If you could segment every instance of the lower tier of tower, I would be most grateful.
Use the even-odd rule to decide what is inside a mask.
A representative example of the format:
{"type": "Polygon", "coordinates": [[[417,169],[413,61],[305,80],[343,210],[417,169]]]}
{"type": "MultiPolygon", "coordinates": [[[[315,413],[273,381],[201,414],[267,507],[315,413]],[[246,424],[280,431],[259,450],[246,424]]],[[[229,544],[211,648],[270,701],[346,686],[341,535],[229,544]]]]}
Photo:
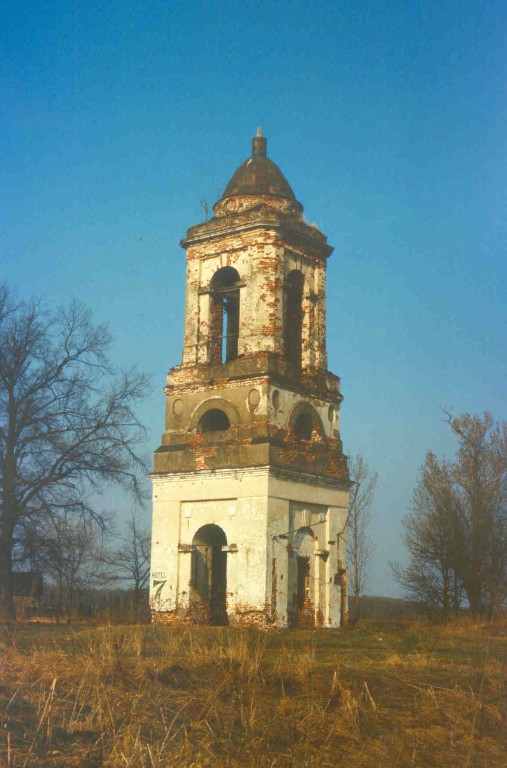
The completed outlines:
{"type": "Polygon", "coordinates": [[[347,606],[345,560],[349,498],[349,482],[331,482],[322,478],[265,466],[236,469],[152,475],[153,487],[152,567],[150,583],[150,604],[154,621],[219,625],[252,625],[264,627],[310,626],[337,627],[343,622],[347,606]]]}

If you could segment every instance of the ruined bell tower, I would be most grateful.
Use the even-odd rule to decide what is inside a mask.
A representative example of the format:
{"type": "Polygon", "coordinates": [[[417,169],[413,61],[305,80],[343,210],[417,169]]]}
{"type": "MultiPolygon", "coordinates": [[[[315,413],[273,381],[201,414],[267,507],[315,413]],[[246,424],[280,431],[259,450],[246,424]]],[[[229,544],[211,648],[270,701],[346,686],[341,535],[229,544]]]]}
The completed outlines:
{"type": "Polygon", "coordinates": [[[279,168],[267,156],[267,141],[259,130],[252,143],[252,154],[234,173],[210,220],[190,228],[182,242],[186,255],[186,298],[183,360],[167,376],[165,430],[155,456],[153,475],[153,522],[151,595],[152,617],[157,621],[288,626],[339,626],[346,608],[345,552],[349,478],[340,436],[339,415],[342,398],[339,378],[327,370],[326,341],[326,263],[332,251],[324,234],[301,218],[303,209],[279,168]]]}

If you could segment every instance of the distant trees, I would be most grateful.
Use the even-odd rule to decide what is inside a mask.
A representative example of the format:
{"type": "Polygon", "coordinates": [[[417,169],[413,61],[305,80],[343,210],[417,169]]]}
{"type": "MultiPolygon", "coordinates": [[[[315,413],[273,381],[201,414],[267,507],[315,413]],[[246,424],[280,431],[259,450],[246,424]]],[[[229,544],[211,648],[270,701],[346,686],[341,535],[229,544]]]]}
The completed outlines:
{"type": "Polygon", "coordinates": [[[351,498],[348,525],[349,532],[347,556],[349,569],[351,573],[351,589],[354,600],[354,610],[355,618],[360,618],[360,598],[364,591],[367,580],[367,573],[374,547],[373,543],[368,534],[368,527],[371,521],[371,509],[378,480],[377,473],[371,473],[367,464],[360,453],[349,458],[349,470],[351,479],[354,484],[351,490],[351,498]]]}
{"type": "Polygon", "coordinates": [[[141,496],[140,476],[147,467],[137,451],[143,428],[134,411],[147,386],[146,377],[133,369],[116,375],[107,357],[110,338],[105,326],[93,325],[89,311],[75,303],[52,312],[40,301],[20,301],[4,286],[0,286],[0,618],[13,619],[12,570],[16,557],[25,558],[24,543],[36,520],[57,520],[62,513],[78,513],[83,520],[90,516],[100,523],[100,517],[87,500],[90,490],[95,491],[105,483],[112,482],[130,490],[137,497],[141,496]]]}
{"type": "Polygon", "coordinates": [[[132,512],[117,547],[107,547],[106,542],[113,529],[112,523],[103,520],[97,521],[91,516],[74,509],[41,516],[35,519],[25,528],[23,546],[25,561],[31,569],[44,575],[48,585],[53,585],[53,604],[58,620],[65,612],[68,624],[73,620],[76,609],[83,610],[90,594],[99,590],[110,592],[115,589],[128,589],[135,620],[139,620],[143,592],[148,584],[150,565],[150,533],[142,524],[138,514],[132,512]],[[108,529],[106,534],[101,524],[108,522],[108,529]]]}
{"type": "Polygon", "coordinates": [[[413,497],[411,510],[404,520],[404,539],[410,554],[408,565],[392,564],[394,575],[409,597],[419,600],[448,616],[456,613],[465,598],[474,615],[492,615],[504,604],[507,597],[507,423],[496,423],[488,412],[479,417],[466,414],[456,418],[446,412],[446,419],[457,440],[457,454],[454,461],[438,460],[431,451],[426,456],[413,497]]]}
{"type": "Polygon", "coordinates": [[[35,519],[25,528],[23,546],[27,560],[33,568],[56,586],[56,614],[58,622],[65,609],[68,623],[73,620],[76,604],[83,590],[100,587],[108,582],[109,576],[97,558],[103,532],[99,524],[92,517],[77,510],[65,510],[56,514],[47,514],[35,519]]]}
{"type": "Polygon", "coordinates": [[[99,561],[106,570],[109,581],[117,581],[128,584],[132,592],[135,620],[139,620],[139,616],[142,594],[148,585],[150,569],[150,553],[151,537],[148,529],[143,526],[138,515],[132,512],[125,531],[117,548],[104,550],[99,556],[99,561]]]}

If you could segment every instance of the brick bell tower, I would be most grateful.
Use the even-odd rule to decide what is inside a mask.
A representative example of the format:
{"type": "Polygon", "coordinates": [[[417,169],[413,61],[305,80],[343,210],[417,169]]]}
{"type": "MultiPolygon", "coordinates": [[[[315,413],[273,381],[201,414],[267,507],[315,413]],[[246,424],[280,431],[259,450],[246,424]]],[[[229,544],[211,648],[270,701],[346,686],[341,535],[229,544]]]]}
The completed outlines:
{"type": "Polygon", "coordinates": [[[346,615],[345,547],[350,482],[339,429],[340,379],[326,369],[326,262],[332,251],[321,231],[302,220],[302,207],[281,171],[266,155],[266,140],[259,130],[252,143],[252,154],[235,172],[214,209],[214,218],[190,228],[181,244],[187,252],[184,358],[167,376],[165,430],[155,456],[153,480],[153,523],[151,595],[152,616],[156,621],[287,626],[338,627],[346,615]]]}

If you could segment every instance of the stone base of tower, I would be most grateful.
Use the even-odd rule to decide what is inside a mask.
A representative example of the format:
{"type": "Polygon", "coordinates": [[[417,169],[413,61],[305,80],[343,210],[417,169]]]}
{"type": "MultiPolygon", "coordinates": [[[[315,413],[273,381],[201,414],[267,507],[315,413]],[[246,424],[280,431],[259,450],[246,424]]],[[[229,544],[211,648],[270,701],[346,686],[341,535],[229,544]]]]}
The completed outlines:
{"type": "Polygon", "coordinates": [[[252,625],[260,627],[314,626],[339,627],[341,622],[341,573],[345,556],[349,482],[331,480],[268,466],[152,475],[153,495],[152,567],[150,598],[153,620],[159,622],[222,625],[252,625]]]}

